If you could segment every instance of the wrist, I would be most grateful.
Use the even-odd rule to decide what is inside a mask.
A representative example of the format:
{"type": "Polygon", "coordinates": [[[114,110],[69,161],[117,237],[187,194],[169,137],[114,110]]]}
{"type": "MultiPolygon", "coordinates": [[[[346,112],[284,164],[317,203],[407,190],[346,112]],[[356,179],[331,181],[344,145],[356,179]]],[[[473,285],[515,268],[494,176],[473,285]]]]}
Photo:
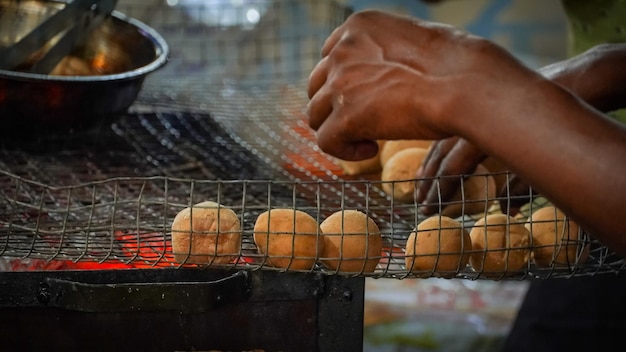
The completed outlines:
{"type": "Polygon", "coordinates": [[[524,80],[514,80],[517,84],[506,86],[500,85],[499,88],[475,97],[481,103],[476,103],[480,108],[467,113],[457,112],[457,119],[449,119],[455,134],[468,140],[481,148],[486,154],[508,160],[525,157],[524,151],[528,145],[540,145],[543,140],[551,138],[568,119],[570,108],[574,109],[582,103],[577,97],[553,82],[538,75],[533,74],[524,80]]]}
{"type": "Polygon", "coordinates": [[[482,83],[477,79],[473,81],[472,89],[464,89],[465,94],[452,96],[448,104],[449,108],[441,115],[444,122],[454,134],[470,140],[474,139],[485,134],[494,134],[501,130],[506,130],[508,126],[514,126],[520,124],[525,124],[529,116],[535,114],[548,105],[553,96],[560,96],[565,92],[560,86],[529,69],[525,71],[516,72],[504,78],[491,76],[481,76],[482,83]]]}

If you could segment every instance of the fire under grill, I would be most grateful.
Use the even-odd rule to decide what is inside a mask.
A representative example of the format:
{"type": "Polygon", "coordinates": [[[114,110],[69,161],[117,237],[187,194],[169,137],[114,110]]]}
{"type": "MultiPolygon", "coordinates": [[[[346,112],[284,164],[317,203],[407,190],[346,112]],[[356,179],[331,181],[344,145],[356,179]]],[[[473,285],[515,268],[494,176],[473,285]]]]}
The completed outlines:
{"type": "MultiPolygon", "coordinates": [[[[623,270],[625,262],[593,238],[582,231],[573,243],[590,246],[586,262],[571,257],[572,265],[539,267],[531,259],[521,270],[486,273],[466,264],[441,273],[435,266],[417,271],[406,266],[408,236],[426,217],[417,212],[417,203],[396,200],[387,193],[378,173],[346,175],[337,161],[320,151],[306,121],[306,78],[317,61],[324,40],[350,11],[333,1],[250,1],[233,8],[228,1],[198,2],[127,1],[119,1],[118,10],[155,28],[167,40],[172,52],[167,66],[147,78],[138,99],[127,114],[84,130],[48,135],[13,136],[3,133],[0,149],[0,336],[5,347],[19,350],[50,347],[67,350],[82,350],[95,340],[107,350],[193,350],[348,351],[362,348],[364,278],[407,279],[442,277],[476,280],[562,279],[574,276],[609,274],[623,270]],[[357,209],[369,216],[381,230],[382,252],[369,258],[378,262],[374,271],[359,270],[347,272],[330,269],[317,260],[307,269],[274,268],[255,243],[253,233],[258,215],[275,207],[304,211],[320,223],[334,212],[357,209]],[[228,263],[193,263],[189,256],[177,261],[172,249],[172,221],[181,210],[204,201],[214,201],[233,210],[241,223],[241,250],[228,263]],[[72,334],[85,328],[99,333],[72,334]]],[[[498,197],[485,197],[484,211],[455,218],[468,232],[482,216],[500,212],[498,197]]],[[[521,211],[526,216],[550,203],[539,195],[521,211]]],[[[457,254],[436,247],[431,256],[457,254]]],[[[486,184],[491,173],[476,175],[486,184]]]]}

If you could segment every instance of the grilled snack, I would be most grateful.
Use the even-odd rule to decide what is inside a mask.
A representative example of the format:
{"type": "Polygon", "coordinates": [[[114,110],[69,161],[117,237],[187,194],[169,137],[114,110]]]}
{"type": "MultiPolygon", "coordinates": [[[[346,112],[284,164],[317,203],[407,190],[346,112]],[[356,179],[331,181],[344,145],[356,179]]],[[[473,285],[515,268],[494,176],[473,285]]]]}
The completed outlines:
{"type": "Polygon", "coordinates": [[[429,140],[390,140],[385,142],[385,143],[380,150],[379,156],[381,168],[385,166],[385,165],[393,155],[402,150],[415,147],[419,148],[428,149],[433,142],[429,140]]]}
{"type": "Polygon", "coordinates": [[[472,244],[472,253],[470,257],[470,264],[474,270],[488,276],[509,275],[507,274],[518,272],[526,268],[531,256],[530,241],[531,239],[529,231],[525,228],[523,222],[519,222],[513,217],[503,214],[491,214],[476,221],[473,227],[470,231],[470,235],[472,244]]]}
{"type": "Polygon", "coordinates": [[[261,213],[255,221],[253,239],[260,252],[266,256],[267,264],[273,267],[297,270],[309,270],[314,268],[317,259],[323,250],[324,246],[317,221],[310,215],[300,210],[284,208],[278,208],[261,213]]]}
{"type": "Polygon", "coordinates": [[[172,223],[172,250],[176,261],[180,263],[213,264],[221,264],[230,263],[239,256],[241,247],[241,231],[239,217],[230,209],[215,202],[207,201],[181,210],[175,217],[172,223]]]}
{"type": "Polygon", "coordinates": [[[478,164],[472,176],[467,177],[463,181],[463,187],[458,189],[449,202],[451,203],[445,206],[440,215],[456,218],[464,215],[473,215],[483,213],[489,208],[497,193],[495,179],[482,164],[478,164]]]}
{"type": "Polygon", "coordinates": [[[427,276],[433,273],[441,277],[453,277],[460,271],[466,267],[469,261],[471,245],[471,240],[468,231],[463,228],[461,223],[449,217],[436,215],[428,218],[419,223],[416,229],[410,234],[406,244],[406,251],[405,262],[407,270],[412,271],[428,271],[427,276]]]}
{"type": "Polygon", "coordinates": [[[79,76],[96,75],[99,73],[94,71],[87,61],[78,57],[74,56],[68,55],[61,60],[53,69],[50,73],[50,75],[73,76],[79,76]]]}
{"type": "Polygon", "coordinates": [[[345,272],[373,272],[380,259],[382,248],[382,235],[376,223],[364,213],[357,210],[340,210],[327,217],[320,225],[324,242],[324,249],[321,258],[338,258],[336,259],[321,259],[322,264],[330,269],[345,272]]]}
{"type": "Polygon", "coordinates": [[[563,266],[570,266],[583,263],[588,259],[590,247],[589,242],[583,240],[582,232],[579,226],[571,220],[560,210],[553,206],[549,206],[534,211],[525,226],[529,230],[533,240],[533,258],[535,263],[538,267],[563,266]]]}
{"type": "Polygon", "coordinates": [[[417,184],[414,180],[418,169],[421,165],[428,152],[425,148],[412,147],[399,151],[390,158],[384,166],[381,174],[382,188],[384,192],[391,196],[396,200],[403,202],[410,202],[414,199],[414,195],[417,184]]]}

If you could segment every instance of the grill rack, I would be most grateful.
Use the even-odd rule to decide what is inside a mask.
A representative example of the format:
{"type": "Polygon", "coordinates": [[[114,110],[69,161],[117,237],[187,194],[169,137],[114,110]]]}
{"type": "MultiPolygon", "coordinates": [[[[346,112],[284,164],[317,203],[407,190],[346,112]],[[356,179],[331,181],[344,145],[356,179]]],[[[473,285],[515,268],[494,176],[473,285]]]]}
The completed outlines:
{"type": "MultiPolygon", "coordinates": [[[[442,275],[436,271],[408,272],[404,266],[404,251],[409,233],[424,217],[418,213],[416,204],[398,202],[386,195],[377,175],[345,176],[336,162],[317,148],[313,133],[307,126],[303,108],[306,104],[306,77],[315,63],[323,40],[351,11],[333,1],[255,1],[266,12],[260,22],[254,26],[213,24],[189,20],[206,8],[181,8],[157,2],[121,2],[118,10],[147,23],[164,36],[172,48],[172,57],[166,67],[148,78],[136,103],[129,112],[110,125],[105,124],[94,130],[63,136],[40,136],[32,140],[5,140],[0,151],[0,264],[3,270],[74,268],[219,266],[215,264],[199,265],[174,262],[170,248],[172,218],[183,208],[205,200],[213,200],[230,207],[239,215],[242,223],[242,251],[237,261],[219,267],[274,270],[256,250],[252,237],[252,226],[258,214],[272,207],[286,207],[307,211],[320,222],[333,211],[350,208],[362,210],[381,227],[385,248],[374,273],[346,273],[329,270],[318,264],[309,270],[332,274],[393,278],[434,277],[442,275]],[[315,14],[307,22],[284,13],[315,14]],[[306,30],[292,31],[295,25],[306,30]]],[[[569,268],[537,268],[532,263],[518,273],[487,276],[461,266],[447,277],[474,279],[512,279],[566,277],[618,272],[624,268],[624,261],[592,238],[582,234],[581,240],[591,242],[590,260],[569,268]]],[[[474,214],[457,219],[469,230],[480,215],[474,214]]],[[[538,198],[527,211],[546,205],[547,200],[538,198]]],[[[482,215],[498,211],[497,207],[489,206],[482,215]]]]}
{"type": "MultiPolygon", "coordinates": [[[[260,213],[271,208],[286,207],[305,211],[321,221],[333,212],[343,209],[359,209],[371,217],[381,229],[385,248],[375,271],[354,273],[332,271],[319,264],[309,270],[333,274],[396,278],[442,276],[433,270],[417,272],[407,271],[404,265],[406,240],[412,229],[426,217],[416,212],[416,204],[397,202],[381,191],[382,181],[344,177],[332,159],[316,150],[301,151],[299,163],[286,165],[271,162],[258,150],[260,146],[277,145],[278,141],[254,146],[237,143],[209,115],[174,112],[125,115],[109,129],[68,138],[53,138],[15,145],[4,144],[0,179],[3,208],[0,217],[0,255],[14,271],[16,261],[32,268],[90,268],[99,265],[125,267],[209,267],[281,270],[267,265],[266,257],[258,253],[252,238],[254,223],[260,213]],[[205,200],[213,200],[234,210],[242,222],[242,249],[239,258],[229,265],[176,263],[171,252],[171,223],[175,215],[184,208],[205,200]],[[179,139],[186,143],[173,143],[179,139]]],[[[567,277],[620,271],[624,262],[592,239],[590,260],[568,269],[558,268],[539,269],[530,263],[526,270],[510,275],[486,276],[467,267],[458,268],[453,277],[473,279],[522,279],[530,277],[567,277]]],[[[470,230],[479,214],[458,219],[470,230]]],[[[543,206],[545,201],[540,198],[533,203],[536,208],[543,206]]],[[[497,206],[488,208],[489,213],[497,212],[497,206]]]]}

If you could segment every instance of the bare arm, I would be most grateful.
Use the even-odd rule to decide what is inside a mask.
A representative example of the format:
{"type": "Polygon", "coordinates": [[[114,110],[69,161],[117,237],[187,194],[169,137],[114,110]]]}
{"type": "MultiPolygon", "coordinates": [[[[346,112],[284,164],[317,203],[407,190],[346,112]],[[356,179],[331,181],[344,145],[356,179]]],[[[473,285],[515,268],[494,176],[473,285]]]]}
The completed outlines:
{"type": "Polygon", "coordinates": [[[497,157],[508,165],[514,172],[544,195],[616,252],[626,254],[626,222],[623,218],[626,199],[626,131],[624,127],[593,109],[568,92],[553,84],[529,81],[527,85],[520,85],[518,90],[511,92],[515,98],[509,98],[510,110],[506,115],[506,123],[494,123],[495,116],[484,114],[473,115],[471,119],[457,119],[454,127],[464,138],[481,147],[486,153],[497,157]],[[509,148],[500,147],[508,142],[509,148]]]}
{"type": "MultiPolygon", "coordinates": [[[[607,112],[626,107],[626,54],[626,43],[613,43],[596,46],[578,56],[546,66],[539,70],[541,74],[564,87],[597,109],[607,112]]],[[[437,187],[430,181],[432,177],[437,176],[468,174],[472,172],[478,163],[483,161],[487,156],[484,152],[466,140],[458,137],[452,137],[447,139],[434,142],[429,155],[425,158],[421,171],[417,176],[426,178],[418,187],[418,194],[416,201],[424,204],[422,211],[426,214],[431,214],[439,208],[436,203],[439,198],[446,202],[457,189],[460,184],[451,178],[443,178],[437,187]]],[[[504,195],[528,196],[528,187],[519,178],[514,176],[514,182],[500,193],[504,195]]],[[[514,215],[519,205],[503,200],[501,205],[504,211],[508,211],[514,215]]]]}
{"type": "Polygon", "coordinates": [[[309,87],[309,124],[316,130],[320,149],[345,160],[357,160],[374,156],[378,139],[439,139],[455,136],[462,137],[510,166],[511,170],[537,189],[614,251],[626,256],[626,222],[621,218],[626,200],[626,128],[606,117],[567,90],[526,67],[503,49],[483,39],[470,36],[451,27],[373,11],[354,14],[331,35],[323,49],[323,58],[311,75],[309,87]]]}
{"type": "Polygon", "coordinates": [[[555,63],[541,68],[539,72],[565,88],[571,91],[593,107],[605,113],[626,107],[626,43],[608,43],[593,47],[584,53],[564,61],[555,63]]]}

